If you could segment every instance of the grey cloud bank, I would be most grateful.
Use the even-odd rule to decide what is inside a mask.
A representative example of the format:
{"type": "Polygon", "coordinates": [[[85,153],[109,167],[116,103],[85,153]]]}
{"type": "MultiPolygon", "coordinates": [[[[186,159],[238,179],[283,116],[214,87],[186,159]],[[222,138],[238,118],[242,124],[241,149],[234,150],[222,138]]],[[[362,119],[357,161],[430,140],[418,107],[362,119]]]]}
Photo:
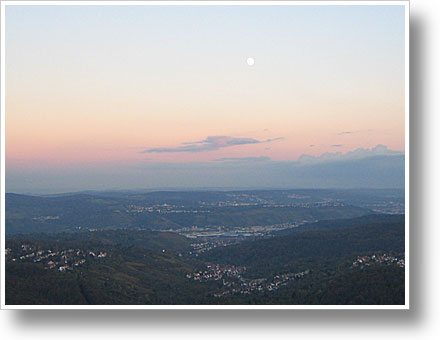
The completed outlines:
{"type": "Polygon", "coordinates": [[[195,163],[162,163],[141,161],[136,165],[109,164],[60,170],[50,169],[15,172],[6,171],[6,191],[21,193],[50,193],[87,190],[96,190],[161,188],[206,188],[210,187],[247,188],[405,188],[405,153],[390,150],[384,146],[379,145],[370,149],[358,149],[344,154],[340,152],[328,153],[318,156],[303,155],[296,161],[274,161],[265,156],[236,158],[221,158],[214,161],[195,163]]]}
{"type": "MultiPolygon", "coordinates": [[[[405,154],[401,151],[396,151],[388,149],[386,146],[380,144],[370,149],[363,148],[359,148],[353,151],[350,151],[345,154],[341,152],[329,153],[325,153],[319,156],[315,156],[309,155],[304,154],[299,157],[297,162],[302,165],[307,164],[313,164],[329,162],[333,162],[351,160],[358,160],[364,158],[376,156],[390,156],[401,155],[405,154]]],[[[338,145],[332,145],[335,146],[340,146],[338,145]]]]}

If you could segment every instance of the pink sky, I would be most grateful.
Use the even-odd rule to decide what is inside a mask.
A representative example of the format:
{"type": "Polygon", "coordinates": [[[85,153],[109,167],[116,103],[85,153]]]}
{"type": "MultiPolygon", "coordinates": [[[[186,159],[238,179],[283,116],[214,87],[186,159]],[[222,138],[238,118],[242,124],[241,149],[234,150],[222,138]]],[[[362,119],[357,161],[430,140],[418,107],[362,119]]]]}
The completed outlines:
{"type": "Polygon", "coordinates": [[[403,11],[399,8],[372,7],[372,11],[364,11],[360,8],[323,9],[319,13],[310,8],[274,8],[267,11],[224,8],[220,10],[180,8],[160,9],[143,8],[136,12],[123,8],[117,14],[109,8],[53,8],[49,11],[22,7],[8,9],[6,35],[6,159],[8,168],[40,165],[58,167],[94,163],[134,164],[146,160],[153,162],[204,162],[219,158],[267,156],[274,160],[295,160],[302,154],[319,155],[326,152],[345,152],[360,148],[369,148],[382,144],[393,150],[404,150],[404,60],[403,11]],[[203,152],[140,152],[155,148],[176,148],[186,143],[204,140],[209,136],[226,136],[260,141],[283,137],[273,142],[237,145],[203,152]],[[251,68],[245,62],[250,55],[256,60],[251,68]],[[227,18],[229,25],[219,27],[220,18],[227,18]],[[164,29],[161,24],[165,20],[176,25],[164,29]],[[118,31],[113,24],[122,20],[118,31]],[[98,24],[95,13],[98,9],[100,20],[98,24]]]}

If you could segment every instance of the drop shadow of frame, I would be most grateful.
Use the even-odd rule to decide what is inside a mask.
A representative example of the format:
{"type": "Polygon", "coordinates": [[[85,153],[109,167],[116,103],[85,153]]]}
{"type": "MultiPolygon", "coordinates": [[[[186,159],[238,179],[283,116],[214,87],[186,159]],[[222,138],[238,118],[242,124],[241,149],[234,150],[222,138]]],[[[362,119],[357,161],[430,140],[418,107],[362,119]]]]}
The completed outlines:
{"type": "Polygon", "coordinates": [[[423,175],[423,167],[428,157],[423,132],[428,123],[424,105],[424,77],[426,73],[424,52],[426,48],[425,40],[426,28],[422,18],[414,16],[410,20],[410,150],[411,157],[410,162],[410,246],[411,250],[410,265],[410,310],[251,310],[213,310],[29,310],[11,311],[14,315],[12,319],[16,326],[34,329],[47,326],[49,319],[52,328],[63,330],[74,322],[87,328],[106,327],[113,325],[132,327],[141,325],[146,328],[166,329],[171,326],[179,328],[196,327],[200,330],[216,327],[221,323],[233,327],[252,327],[257,329],[268,325],[280,327],[297,328],[322,326],[336,329],[342,325],[354,328],[365,326],[367,321],[370,326],[387,328],[397,326],[405,328],[414,326],[420,323],[424,316],[428,299],[423,289],[423,274],[427,270],[424,259],[423,244],[427,237],[427,225],[423,211],[427,181],[423,175]]]}

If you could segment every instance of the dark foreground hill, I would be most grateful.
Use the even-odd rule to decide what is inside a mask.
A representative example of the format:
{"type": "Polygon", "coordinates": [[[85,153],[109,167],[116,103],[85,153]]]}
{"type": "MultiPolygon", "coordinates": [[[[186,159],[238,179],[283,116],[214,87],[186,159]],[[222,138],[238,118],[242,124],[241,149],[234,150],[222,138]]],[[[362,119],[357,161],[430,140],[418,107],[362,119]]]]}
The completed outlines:
{"type": "Polygon", "coordinates": [[[140,231],[125,231],[121,230],[74,234],[68,233],[47,235],[41,234],[31,235],[27,238],[15,237],[7,240],[8,258],[6,265],[6,304],[173,304],[190,303],[191,295],[202,295],[206,287],[200,284],[188,284],[185,274],[194,270],[193,264],[182,261],[178,255],[180,251],[188,250],[189,242],[186,238],[177,234],[140,231]]]}
{"type": "Polygon", "coordinates": [[[241,243],[224,248],[217,248],[203,255],[203,260],[249,267],[255,275],[272,274],[284,271],[298,271],[308,265],[316,265],[320,263],[338,260],[343,257],[352,256],[373,252],[384,252],[405,253],[405,230],[404,223],[392,223],[386,222],[360,225],[344,225],[340,228],[336,228],[296,232],[287,235],[241,243]]]}
{"type": "Polygon", "coordinates": [[[188,241],[181,236],[170,233],[125,230],[117,231],[99,231],[91,233],[15,236],[6,240],[7,253],[6,272],[6,304],[294,304],[381,304],[405,304],[405,228],[402,216],[377,215],[347,220],[325,222],[283,235],[215,248],[195,256],[190,254],[188,241]]]}

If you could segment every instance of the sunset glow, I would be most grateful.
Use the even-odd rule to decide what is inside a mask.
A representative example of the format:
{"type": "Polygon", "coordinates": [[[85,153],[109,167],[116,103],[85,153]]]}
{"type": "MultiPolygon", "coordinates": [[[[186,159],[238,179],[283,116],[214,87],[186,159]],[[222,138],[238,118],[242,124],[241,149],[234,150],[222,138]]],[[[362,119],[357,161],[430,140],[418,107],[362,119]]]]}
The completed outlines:
{"type": "MultiPolygon", "coordinates": [[[[264,157],[273,161],[297,161],[302,154],[317,156],[337,152],[346,153],[360,148],[370,149],[380,144],[391,150],[404,152],[405,146],[405,113],[404,6],[398,6],[183,6],[7,6],[6,11],[6,156],[7,180],[13,190],[22,177],[32,182],[32,172],[77,168],[86,173],[95,167],[111,165],[120,168],[156,163],[188,163],[213,162],[217,159],[232,158],[264,157]],[[253,63],[251,67],[247,60],[251,55],[253,63]]],[[[138,186],[152,186],[145,182],[138,186]]]]}

